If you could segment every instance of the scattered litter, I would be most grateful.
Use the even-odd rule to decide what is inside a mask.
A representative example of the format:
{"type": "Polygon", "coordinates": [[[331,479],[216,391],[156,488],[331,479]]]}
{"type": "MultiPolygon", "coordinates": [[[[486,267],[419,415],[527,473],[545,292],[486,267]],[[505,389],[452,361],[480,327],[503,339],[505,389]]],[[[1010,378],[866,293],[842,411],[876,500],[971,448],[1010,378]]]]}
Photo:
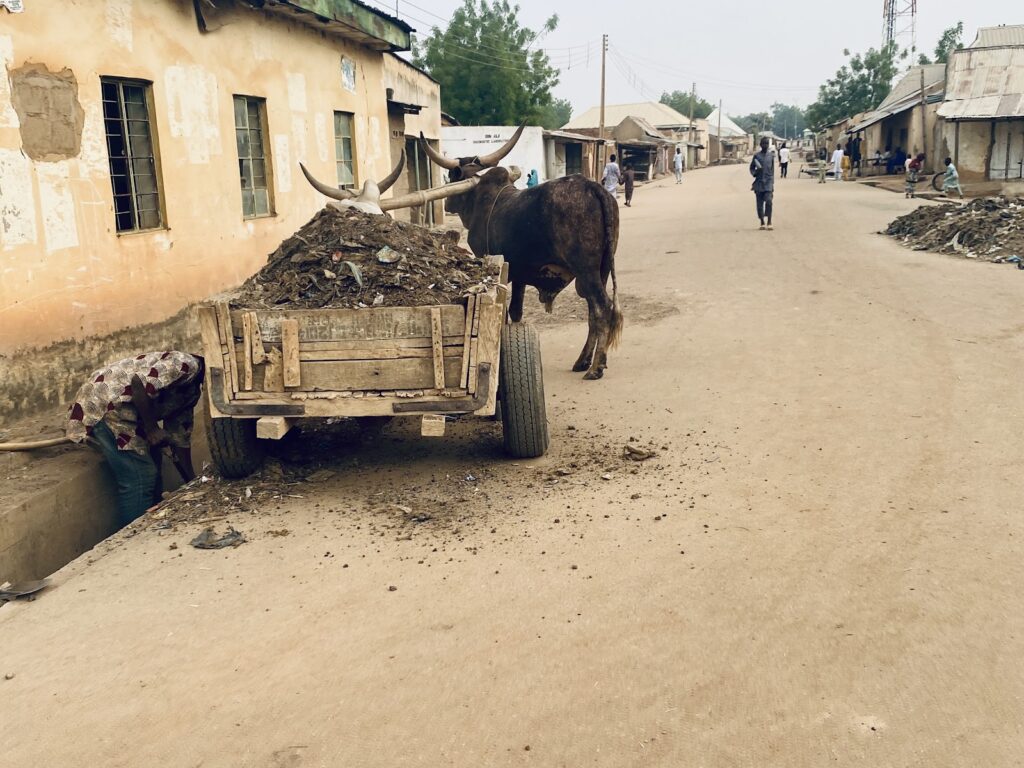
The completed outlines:
{"type": "Polygon", "coordinates": [[[35,599],[32,596],[46,587],[50,584],[50,579],[41,579],[41,580],[21,582],[12,584],[8,582],[0,584],[0,605],[19,598],[35,599]]]}
{"type": "Polygon", "coordinates": [[[230,526],[225,534],[218,536],[212,527],[208,527],[191,540],[190,544],[194,547],[200,549],[219,549],[229,547],[236,547],[245,542],[246,540],[243,534],[230,526]]]}
{"type": "Polygon", "coordinates": [[[313,472],[306,477],[306,480],[310,482],[320,482],[328,479],[334,476],[335,474],[334,470],[324,469],[320,469],[313,472]]]}
{"type": "Polygon", "coordinates": [[[965,205],[925,205],[910,213],[893,220],[884,233],[897,238],[914,250],[927,250],[1000,263],[1022,263],[1020,254],[1024,253],[1024,198],[1011,198],[996,196],[976,199],[965,205]]]}
{"type": "Polygon", "coordinates": [[[612,480],[613,478],[613,474],[611,473],[604,473],[601,475],[601,479],[608,481],[612,480]]]}
{"type": "Polygon", "coordinates": [[[656,455],[654,451],[639,448],[628,444],[624,446],[624,456],[629,459],[635,461],[643,461],[652,458],[656,455]]]}

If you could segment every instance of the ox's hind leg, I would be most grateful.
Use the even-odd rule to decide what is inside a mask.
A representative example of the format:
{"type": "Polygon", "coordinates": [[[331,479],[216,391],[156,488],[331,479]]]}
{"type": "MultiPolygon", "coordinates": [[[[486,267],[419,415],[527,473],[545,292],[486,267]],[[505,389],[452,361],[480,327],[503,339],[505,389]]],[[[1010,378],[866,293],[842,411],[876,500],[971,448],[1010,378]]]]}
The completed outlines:
{"type": "MultiPolygon", "coordinates": [[[[577,279],[577,293],[588,301],[588,339],[577,365],[585,364],[587,371],[583,379],[594,380],[602,377],[607,364],[607,350],[614,317],[614,309],[602,282],[581,280],[577,279]]],[[[574,368],[575,371],[583,368],[574,368]]]]}
{"type": "Polygon", "coordinates": [[[587,298],[588,308],[588,337],[578,358],[571,369],[575,372],[580,372],[588,370],[591,366],[595,348],[597,344],[595,305],[592,299],[587,298]]]}

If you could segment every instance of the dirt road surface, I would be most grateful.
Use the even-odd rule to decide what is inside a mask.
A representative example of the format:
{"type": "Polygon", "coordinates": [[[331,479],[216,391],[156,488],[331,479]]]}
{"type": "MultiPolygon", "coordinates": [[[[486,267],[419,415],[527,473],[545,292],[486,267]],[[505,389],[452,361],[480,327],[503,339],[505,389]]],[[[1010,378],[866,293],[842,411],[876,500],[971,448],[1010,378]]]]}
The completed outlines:
{"type": "Polygon", "coordinates": [[[396,424],[362,443],[318,440],[314,479],[291,481],[256,512],[202,515],[221,530],[230,522],[250,539],[236,550],[200,551],[187,545],[204,523],[153,521],[111,540],[59,573],[39,600],[0,607],[0,720],[4,725],[3,766],[788,766],[1012,766],[1024,756],[1024,576],[1020,440],[1024,275],[1016,269],[907,250],[874,233],[913,204],[896,195],[851,184],[779,181],[775,232],[757,231],[747,172],[736,166],[689,173],[680,187],[663,181],[638,190],[634,208],[624,209],[618,269],[628,326],[603,382],[586,382],[568,370],[585,337],[580,300],[564,295],[549,319],[529,305],[541,325],[553,448],[545,459],[513,463],[501,457],[497,424],[461,424],[441,441],[396,424]],[[620,457],[630,438],[657,456],[641,463],[620,457]]]}

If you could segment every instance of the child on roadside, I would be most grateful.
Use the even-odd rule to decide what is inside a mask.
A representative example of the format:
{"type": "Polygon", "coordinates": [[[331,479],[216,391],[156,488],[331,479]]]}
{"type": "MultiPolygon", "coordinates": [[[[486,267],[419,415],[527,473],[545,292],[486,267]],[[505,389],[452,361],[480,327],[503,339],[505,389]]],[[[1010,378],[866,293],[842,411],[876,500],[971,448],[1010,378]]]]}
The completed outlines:
{"type": "Polygon", "coordinates": [[[915,197],[916,185],[919,179],[919,175],[922,169],[925,158],[925,153],[919,153],[908,162],[906,171],[905,182],[905,197],[911,199],[915,197]]]}
{"type": "Polygon", "coordinates": [[[943,182],[943,195],[949,196],[950,190],[956,190],[961,200],[964,197],[962,188],[960,184],[957,170],[950,157],[946,157],[944,163],[946,167],[945,176],[943,182]]]}

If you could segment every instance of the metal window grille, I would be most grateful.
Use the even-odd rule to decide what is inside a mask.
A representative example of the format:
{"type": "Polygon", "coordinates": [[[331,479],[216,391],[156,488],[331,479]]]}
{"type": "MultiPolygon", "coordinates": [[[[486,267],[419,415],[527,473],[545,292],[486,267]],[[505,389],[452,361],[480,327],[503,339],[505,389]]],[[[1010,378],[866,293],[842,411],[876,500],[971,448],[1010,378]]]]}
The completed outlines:
{"type": "Polygon", "coordinates": [[[268,164],[264,146],[263,133],[265,101],[258,98],[235,95],[234,100],[234,109],[236,140],[238,154],[243,214],[245,218],[271,215],[271,200],[268,179],[268,164]]]}
{"type": "Polygon", "coordinates": [[[337,175],[339,188],[346,189],[355,187],[356,181],[354,158],[353,131],[353,114],[345,112],[335,112],[334,116],[337,175]]]}
{"type": "Polygon", "coordinates": [[[149,84],[144,82],[103,77],[101,81],[102,101],[117,232],[129,232],[160,228],[164,224],[160,201],[160,187],[149,115],[148,94],[149,84]]]}

